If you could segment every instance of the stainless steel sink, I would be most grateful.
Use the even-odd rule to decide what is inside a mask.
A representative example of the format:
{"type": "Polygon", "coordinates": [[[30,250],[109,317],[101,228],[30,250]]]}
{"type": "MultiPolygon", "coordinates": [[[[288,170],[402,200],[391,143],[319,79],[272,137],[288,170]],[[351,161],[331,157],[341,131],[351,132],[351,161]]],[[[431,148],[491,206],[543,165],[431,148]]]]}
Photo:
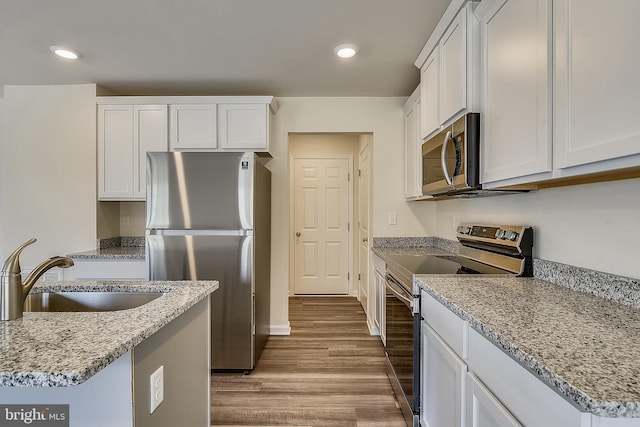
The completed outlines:
{"type": "Polygon", "coordinates": [[[23,308],[24,312],[92,312],[125,310],[138,307],[156,299],[163,295],[163,293],[155,292],[46,292],[42,293],[29,294],[26,299],[23,308]]]}

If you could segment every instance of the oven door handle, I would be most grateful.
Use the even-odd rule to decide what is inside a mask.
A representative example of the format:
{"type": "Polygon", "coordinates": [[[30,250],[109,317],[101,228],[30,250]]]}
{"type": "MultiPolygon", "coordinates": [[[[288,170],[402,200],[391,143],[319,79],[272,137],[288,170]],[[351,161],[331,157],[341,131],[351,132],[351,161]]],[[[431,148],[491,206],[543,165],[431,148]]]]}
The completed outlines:
{"type": "Polygon", "coordinates": [[[413,299],[407,297],[396,290],[394,286],[391,286],[391,284],[398,285],[396,286],[401,286],[397,281],[397,280],[388,274],[387,274],[385,278],[387,282],[387,289],[400,299],[408,304],[409,304],[409,308],[413,306],[413,299]]]}

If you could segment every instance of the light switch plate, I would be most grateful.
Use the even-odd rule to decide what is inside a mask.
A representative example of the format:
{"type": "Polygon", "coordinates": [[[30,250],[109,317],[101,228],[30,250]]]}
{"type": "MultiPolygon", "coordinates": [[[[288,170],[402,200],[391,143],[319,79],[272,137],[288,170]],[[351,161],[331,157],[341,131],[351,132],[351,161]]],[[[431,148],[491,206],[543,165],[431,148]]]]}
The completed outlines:
{"type": "Polygon", "coordinates": [[[397,213],[394,211],[393,211],[389,213],[388,218],[388,224],[391,225],[396,225],[397,223],[397,213]]]}
{"type": "Polygon", "coordinates": [[[158,406],[162,403],[164,396],[163,366],[160,366],[150,377],[150,413],[153,413],[158,406]]]}

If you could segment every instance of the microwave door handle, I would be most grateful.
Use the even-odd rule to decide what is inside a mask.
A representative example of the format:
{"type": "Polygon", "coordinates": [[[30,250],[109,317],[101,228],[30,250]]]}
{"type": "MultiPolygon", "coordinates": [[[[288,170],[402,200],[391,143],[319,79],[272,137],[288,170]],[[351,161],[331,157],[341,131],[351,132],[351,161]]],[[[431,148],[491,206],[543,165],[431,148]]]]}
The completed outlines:
{"type": "Polygon", "coordinates": [[[453,186],[453,181],[449,174],[446,162],[446,153],[448,145],[453,139],[452,132],[448,131],[444,139],[441,151],[441,166],[443,171],[444,177],[448,185],[453,186]]]}

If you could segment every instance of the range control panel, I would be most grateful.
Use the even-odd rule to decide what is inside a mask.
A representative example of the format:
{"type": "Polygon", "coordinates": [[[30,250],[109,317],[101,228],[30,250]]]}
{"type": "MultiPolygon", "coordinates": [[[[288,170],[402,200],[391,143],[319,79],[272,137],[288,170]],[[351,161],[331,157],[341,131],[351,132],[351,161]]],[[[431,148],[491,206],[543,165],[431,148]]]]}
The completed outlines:
{"type": "Polygon", "coordinates": [[[457,228],[457,238],[463,245],[468,244],[486,244],[494,248],[503,248],[511,250],[517,250],[518,253],[524,253],[529,254],[532,252],[533,240],[533,231],[532,227],[507,225],[485,225],[469,223],[461,223],[457,228]]]}
{"type": "Polygon", "coordinates": [[[520,226],[488,226],[480,225],[462,224],[457,227],[457,235],[479,237],[489,239],[497,239],[502,240],[517,241],[524,231],[526,227],[520,226]]]}
{"type": "Polygon", "coordinates": [[[457,238],[461,245],[460,254],[465,257],[512,271],[519,271],[521,275],[532,276],[533,228],[524,226],[496,225],[487,225],[468,223],[461,223],[456,229],[457,238]],[[516,259],[521,263],[513,265],[516,259]]]}

